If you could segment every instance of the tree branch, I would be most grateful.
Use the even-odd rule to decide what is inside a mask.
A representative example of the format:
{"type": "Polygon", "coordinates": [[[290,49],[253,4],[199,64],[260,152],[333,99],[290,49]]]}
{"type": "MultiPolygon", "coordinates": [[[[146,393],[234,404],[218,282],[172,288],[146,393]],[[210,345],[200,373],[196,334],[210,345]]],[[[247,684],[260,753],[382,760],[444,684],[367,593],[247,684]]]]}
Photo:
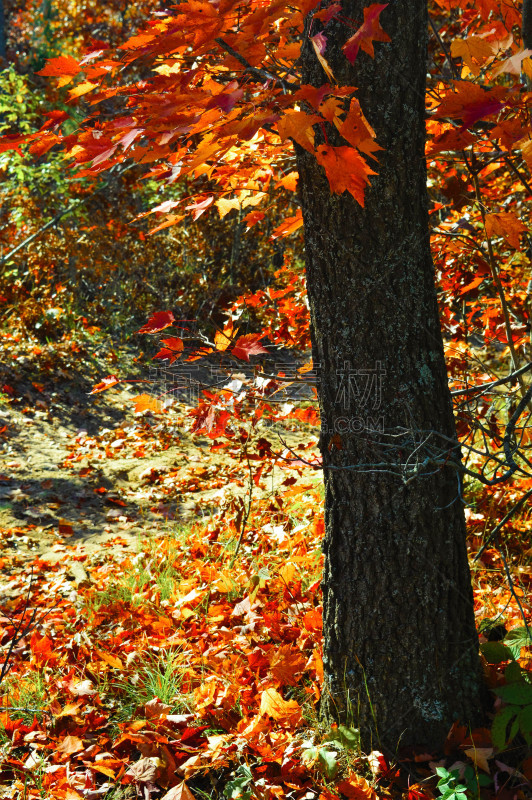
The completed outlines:
{"type": "Polygon", "coordinates": [[[528,371],[532,370],[532,360],[518,370],[510,373],[507,377],[483,384],[472,386],[462,390],[455,390],[451,391],[451,396],[457,396],[471,394],[478,392],[480,396],[489,390],[495,387],[515,380],[520,376],[528,371]]]}
{"type": "Polygon", "coordinates": [[[246,71],[258,78],[262,80],[268,80],[278,82],[282,85],[283,89],[296,90],[300,88],[300,84],[287,82],[282,78],[275,74],[261,68],[253,67],[248,61],[221,38],[216,38],[215,41],[220,47],[237,60],[244,66],[246,71]]]}

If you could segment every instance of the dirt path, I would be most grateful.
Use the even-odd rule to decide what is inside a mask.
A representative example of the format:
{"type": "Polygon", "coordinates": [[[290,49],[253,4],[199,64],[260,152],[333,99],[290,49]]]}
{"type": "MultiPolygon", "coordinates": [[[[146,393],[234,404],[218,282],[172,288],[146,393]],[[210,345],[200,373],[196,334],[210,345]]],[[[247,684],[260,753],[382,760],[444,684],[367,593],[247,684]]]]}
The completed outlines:
{"type": "MultiPolygon", "coordinates": [[[[72,559],[86,555],[95,558],[136,548],[140,538],[184,525],[219,508],[229,496],[247,494],[247,467],[228,451],[210,452],[212,441],[189,433],[188,405],[177,402],[163,413],[136,412],[133,397],[140,393],[136,383],[122,389],[89,396],[91,385],[110,371],[109,364],[86,359],[70,360],[70,353],[49,347],[3,362],[0,368],[0,386],[4,385],[4,402],[0,407],[0,548],[12,568],[19,568],[36,556],[52,561],[62,559],[72,547],[72,559]],[[55,358],[52,368],[45,360],[50,357],[55,358]]],[[[135,362],[132,352],[124,350],[120,355],[122,373],[136,381],[148,376],[149,366],[135,362]]],[[[283,440],[292,448],[304,447],[313,430],[283,429],[283,440]]],[[[287,476],[280,467],[268,485],[272,488],[287,476]]],[[[270,429],[262,432],[282,451],[283,445],[270,429]]]]}

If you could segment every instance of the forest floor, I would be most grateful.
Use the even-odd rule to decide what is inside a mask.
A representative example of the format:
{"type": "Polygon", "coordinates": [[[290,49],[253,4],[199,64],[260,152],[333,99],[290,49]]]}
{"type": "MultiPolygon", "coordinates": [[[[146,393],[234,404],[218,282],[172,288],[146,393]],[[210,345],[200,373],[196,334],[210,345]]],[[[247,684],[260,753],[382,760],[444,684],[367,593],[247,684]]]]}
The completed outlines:
{"type": "MultiPolygon", "coordinates": [[[[461,800],[459,775],[471,797],[524,800],[532,795],[532,763],[522,737],[506,727],[516,718],[525,729],[531,708],[529,675],[532,658],[516,597],[530,616],[531,554],[526,548],[527,511],[514,521],[515,551],[506,562],[515,582],[510,592],[499,551],[489,547],[473,570],[477,619],[495,618],[508,642],[484,641],[486,677],[492,689],[514,682],[526,701],[513,706],[498,699],[492,731],[454,726],[443,753],[409,752],[397,759],[379,752],[359,753],[356,727],[326,727],[317,719],[322,682],[321,593],[323,502],[320,471],[307,465],[316,455],[316,427],[296,419],[272,424],[260,418],[252,442],[269,439],[272,454],[266,460],[245,450],[251,428],[245,417],[236,425],[232,440],[191,433],[192,405],[149,382],[151,363],[128,346],[73,338],[47,344],[5,333],[0,339],[0,633],[5,675],[0,677],[0,798],[78,800],[209,800],[340,800],[432,800],[445,794],[435,783],[447,769],[455,800],[461,800]],[[125,379],[108,391],[90,395],[92,387],[112,372],[125,379]],[[505,753],[506,736],[516,739],[505,753]]],[[[471,554],[480,547],[493,510],[478,503],[476,512],[468,509],[471,554]]],[[[506,501],[497,498],[499,516],[505,513],[506,501]]]]}
{"type": "MultiPolygon", "coordinates": [[[[58,345],[22,344],[6,340],[0,360],[0,381],[4,402],[0,404],[0,532],[3,554],[13,554],[15,564],[36,556],[56,561],[64,557],[65,547],[93,556],[104,547],[107,555],[138,549],[139,539],[187,524],[198,515],[209,516],[227,496],[246,494],[245,475],[248,466],[224,450],[210,452],[212,439],[190,433],[189,404],[177,401],[161,413],[150,410],[136,411],[135,397],[146,391],[156,398],[158,386],[151,384],[148,359],[137,361],[131,348],[123,347],[118,354],[111,348],[100,359],[73,342],[58,345]],[[126,379],[120,387],[90,395],[92,387],[109,373],[118,371],[126,379]]],[[[279,451],[308,444],[312,434],[306,425],[281,427],[282,442],[270,429],[279,451]]],[[[286,476],[281,465],[268,481],[268,492],[275,488],[286,476]]]]}

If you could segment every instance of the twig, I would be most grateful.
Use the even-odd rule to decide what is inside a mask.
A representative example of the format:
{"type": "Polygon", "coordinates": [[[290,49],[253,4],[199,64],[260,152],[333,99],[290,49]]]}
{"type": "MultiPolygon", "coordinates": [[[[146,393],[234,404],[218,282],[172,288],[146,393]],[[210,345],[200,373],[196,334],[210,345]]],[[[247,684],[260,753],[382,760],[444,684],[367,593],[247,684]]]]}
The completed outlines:
{"type": "Polygon", "coordinates": [[[47,230],[51,227],[55,226],[60,219],[72,211],[81,204],[86,202],[94,195],[90,195],[85,198],[79,199],[70,204],[68,207],[58,214],[51,220],[9,252],[0,259],[0,264],[3,264],[20,251],[28,246],[39,237],[47,230]]]}
{"type": "Polygon", "coordinates": [[[261,68],[253,67],[248,61],[221,38],[216,38],[215,41],[220,47],[237,60],[244,66],[246,71],[260,79],[278,82],[282,85],[283,89],[298,90],[301,86],[298,84],[285,81],[284,79],[277,75],[261,68]]]}
{"type": "Polygon", "coordinates": [[[0,673],[0,685],[9,672],[12,666],[10,662],[11,656],[15,647],[29,632],[32,628],[34,622],[37,615],[37,609],[34,608],[28,621],[24,627],[24,619],[28,609],[31,590],[33,579],[33,566],[30,573],[30,579],[28,587],[28,592],[20,619],[17,623],[13,622],[14,632],[4,659],[0,673]]]}
{"type": "Polygon", "coordinates": [[[502,560],[510,591],[516,602],[523,620],[524,626],[527,634],[527,638],[532,642],[532,637],[525,613],[519,597],[516,592],[507,561],[506,557],[502,551],[502,549],[497,549],[502,560]]]}
{"type": "Polygon", "coordinates": [[[518,502],[514,505],[501,521],[492,531],[488,536],[475,556],[473,561],[476,561],[480,559],[482,555],[492,542],[496,541],[500,532],[504,526],[521,507],[532,494],[532,488],[520,498],[518,502]]]}
{"type": "Polygon", "coordinates": [[[249,482],[248,501],[242,521],[241,528],[235,551],[232,559],[230,563],[230,569],[233,567],[238,555],[245,531],[248,519],[251,511],[253,490],[253,477],[251,461],[249,457],[248,446],[251,433],[251,421],[250,426],[244,447],[244,452],[247,462],[249,474],[249,482]]]}
{"type": "MultiPolygon", "coordinates": [[[[110,180],[109,179],[89,195],[74,201],[65,209],[58,214],[51,220],[9,252],[0,258],[0,265],[2,265],[12,258],[16,254],[27,247],[47,230],[51,227],[55,226],[60,219],[71,212],[79,206],[84,204],[109,186],[110,180]]],[[[134,166],[132,163],[119,172],[119,177],[134,166]]]]}
{"type": "Polygon", "coordinates": [[[451,391],[451,395],[456,396],[475,393],[479,391],[479,395],[495,387],[512,381],[516,379],[521,375],[532,369],[532,360],[518,370],[511,372],[508,376],[489,383],[475,385],[463,390],[455,390],[451,391]]]}

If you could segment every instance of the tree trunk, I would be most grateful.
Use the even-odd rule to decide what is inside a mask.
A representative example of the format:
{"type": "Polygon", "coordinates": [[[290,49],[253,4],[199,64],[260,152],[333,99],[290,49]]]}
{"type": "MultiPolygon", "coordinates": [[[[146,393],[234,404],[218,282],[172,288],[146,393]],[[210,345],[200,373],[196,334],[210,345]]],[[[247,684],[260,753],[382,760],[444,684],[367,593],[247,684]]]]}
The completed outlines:
{"type": "MultiPolygon", "coordinates": [[[[465,524],[457,471],[443,462],[460,460],[445,367],[430,249],[424,142],[427,0],[393,0],[380,16],[382,27],[391,37],[391,43],[376,43],[374,60],[361,51],[352,67],[340,49],[353,30],[336,20],[328,25],[326,57],[340,85],[357,86],[361,106],[385,151],[379,151],[378,172],[367,191],[363,209],[348,194],[332,195],[323,171],[312,155],[297,148],[305,234],[307,279],[322,425],[320,441],[325,479],[324,664],[325,678],[322,701],[323,715],[360,728],[363,749],[419,744],[431,749],[440,746],[454,720],[475,723],[482,719],[483,691],[465,539],[465,524]]],[[[303,83],[319,86],[327,80],[307,39],[303,47],[303,83]]],[[[352,0],[342,3],[342,14],[361,24],[364,1],[352,0]]],[[[341,143],[329,132],[330,144],[341,143]]],[[[312,36],[321,28],[315,21],[312,36]]]]}
{"type": "MultiPolygon", "coordinates": [[[[6,24],[5,15],[4,4],[3,0],[0,0],[0,60],[7,61],[6,28],[6,24]]],[[[0,68],[6,66],[0,62],[0,68]]]]}
{"type": "Polygon", "coordinates": [[[524,48],[532,49],[532,0],[523,0],[522,9],[522,43],[524,48]]]}

